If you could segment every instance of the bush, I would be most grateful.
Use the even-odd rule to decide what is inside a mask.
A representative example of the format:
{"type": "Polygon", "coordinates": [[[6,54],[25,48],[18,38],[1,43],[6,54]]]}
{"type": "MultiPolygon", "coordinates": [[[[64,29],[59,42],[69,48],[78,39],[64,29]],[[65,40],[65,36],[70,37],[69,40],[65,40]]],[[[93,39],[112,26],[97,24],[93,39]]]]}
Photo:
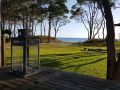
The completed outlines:
{"type": "Polygon", "coordinates": [[[91,39],[93,40],[88,40],[82,43],[84,45],[86,45],[89,46],[87,45],[92,46],[90,45],[95,46],[106,46],[106,41],[102,39],[91,39]]]}

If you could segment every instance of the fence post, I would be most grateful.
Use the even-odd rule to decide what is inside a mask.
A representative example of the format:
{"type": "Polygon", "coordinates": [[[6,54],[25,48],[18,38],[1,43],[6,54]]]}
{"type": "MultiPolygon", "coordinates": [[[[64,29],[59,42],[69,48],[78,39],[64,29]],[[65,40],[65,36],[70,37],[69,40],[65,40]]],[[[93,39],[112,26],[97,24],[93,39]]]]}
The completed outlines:
{"type": "Polygon", "coordinates": [[[0,1],[0,68],[1,66],[1,0],[0,1]]]}
{"type": "Polygon", "coordinates": [[[114,73],[114,80],[120,81],[120,51],[118,54],[118,60],[116,61],[114,73]]]}

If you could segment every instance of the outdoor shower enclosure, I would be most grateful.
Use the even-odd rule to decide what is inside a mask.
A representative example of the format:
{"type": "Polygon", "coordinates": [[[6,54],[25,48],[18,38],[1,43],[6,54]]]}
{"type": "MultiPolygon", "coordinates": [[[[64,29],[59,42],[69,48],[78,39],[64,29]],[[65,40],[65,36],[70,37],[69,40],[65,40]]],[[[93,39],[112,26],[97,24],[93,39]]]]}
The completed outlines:
{"type": "Polygon", "coordinates": [[[37,36],[33,36],[32,31],[33,30],[25,29],[19,29],[18,32],[18,37],[12,37],[11,40],[11,70],[14,74],[19,75],[30,75],[34,73],[39,72],[40,68],[40,45],[39,47],[40,43],[40,38],[37,36]],[[21,47],[23,52],[22,54],[23,54],[21,63],[15,63],[13,62],[17,60],[13,59],[13,54],[14,46],[21,47]],[[37,61],[36,62],[31,64],[31,62],[34,62],[34,60],[31,61],[30,58],[30,53],[29,55],[30,51],[30,47],[32,46],[36,46],[35,47],[37,46],[37,57],[36,55],[37,59],[36,59],[37,61]]]}

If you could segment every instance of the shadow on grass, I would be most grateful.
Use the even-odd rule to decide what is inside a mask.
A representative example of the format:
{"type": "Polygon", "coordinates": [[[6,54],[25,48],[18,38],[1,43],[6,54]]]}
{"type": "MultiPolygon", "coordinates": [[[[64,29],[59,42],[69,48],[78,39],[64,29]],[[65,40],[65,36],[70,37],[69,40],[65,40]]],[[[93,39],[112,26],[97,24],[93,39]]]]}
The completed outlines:
{"type": "Polygon", "coordinates": [[[69,63],[76,62],[84,61],[84,59],[89,57],[97,56],[99,55],[92,55],[82,56],[78,55],[78,53],[75,54],[67,55],[60,57],[57,55],[51,56],[47,55],[43,57],[42,58],[42,62],[41,60],[42,65],[50,65],[54,63],[58,63],[59,62],[60,64],[61,61],[65,61],[67,62],[63,64],[65,64],[69,63]],[[80,59],[82,60],[77,60],[80,59]],[[82,57],[83,59],[81,59],[82,57]],[[47,57],[48,57],[48,58],[47,59],[47,57]],[[72,61],[73,60],[75,61],[72,61]]]}
{"type": "Polygon", "coordinates": [[[74,67],[80,68],[79,67],[91,64],[96,63],[105,59],[107,58],[100,58],[102,59],[98,59],[98,60],[87,63],[82,64],[78,65],[71,65],[66,67],[60,68],[61,70],[64,69],[74,67]]]}
{"type": "MultiPolygon", "coordinates": [[[[100,55],[104,55],[104,53],[98,53],[84,52],[83,53],[79,52],[81,53],[66,54],[55,54],[41,55],[41,66],[48,67],[56,68],[63,69],[74,67],[76,67],[80,66],[78,67],[90,64],[95,63],[102,60],[102,59],[106,59],[104,58],[103,58],[99,60],[94,61],[90,59],[88,59],[88,57],[99,56],[100,55]],[[86,60],[90,62],[85,62],[85,64],[81,64],[76,66],[72,65],[68,66],[70,65],[67,66],[67,64],[71,64],[75,62],[77,63],[81,62],[86,60]],[[65,66],[66,65],[66,67],[62,67],[65,66]]],[[[37,56],[33,55],[29,57],[32,58],[33,61],[37,60],[37,56]]],[[[14,58],[17,62],[15,63],[19,63],[23,62],[18,60],[16,59],[19,58],[21,60],[22,59],[22,55],[21,57],[14,58]]],[[[7,57],[6,60],[9,61],[10,61],[10,57],[7,57]]],[[[9,64],[8,62],[7,64],[9,64]]]]}
{"type": "MultiPolygon", "coordinates": [[[[72,54],[52,54],[44,55],[40,55],[42,61],[40,62],[48,64],[47,63],[55,62],[59,61],[57,62],[62,61],[60,60],[67,57],[68,60],[72,59],[76,59],[80,58],[85,57],[98,56],[94,54],[91,54],[87,55],[88,53],[86,55],[82,56],[81,57],[80,53],[76,53],[72,54]],[[57,58],[56,59],[56,57],[57,57],[57,58]]],[[[17,62],[20,63],[18,62],[24,58],[21,56],[17,57],[13,57],[14,61],[18,61],[17,62]],[[19,59],[20,60],[18,60],[18,59],[19,59]]],[[[32,60],[37,59],[37,55],[33,55],[29,57],[32,58],[34,59],[32,60]]],[[[11,59],[11,57],[6,57],[6,61],[10,61],[11,59]]]]}

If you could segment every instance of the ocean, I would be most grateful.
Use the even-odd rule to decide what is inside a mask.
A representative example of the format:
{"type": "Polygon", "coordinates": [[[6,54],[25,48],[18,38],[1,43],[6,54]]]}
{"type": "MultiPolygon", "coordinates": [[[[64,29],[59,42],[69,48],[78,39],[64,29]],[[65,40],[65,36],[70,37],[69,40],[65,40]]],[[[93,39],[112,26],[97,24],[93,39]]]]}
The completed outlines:
{"type": "Polygon", "coordinates": [[[56,38],[59,40],[65,42],[74,42],[72,43],[77,42],[83,42],[87,40],[87,38],[56,38]]]}

